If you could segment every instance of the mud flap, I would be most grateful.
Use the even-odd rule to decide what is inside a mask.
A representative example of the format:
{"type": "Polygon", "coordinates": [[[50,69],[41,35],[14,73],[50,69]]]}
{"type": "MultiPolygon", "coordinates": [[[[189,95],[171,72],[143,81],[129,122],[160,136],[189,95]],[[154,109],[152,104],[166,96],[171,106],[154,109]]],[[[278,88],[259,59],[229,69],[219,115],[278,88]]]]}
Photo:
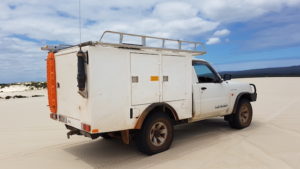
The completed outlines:
{"type": "Polygon", "coordinates": [[[129,130],[124,130],[122,131],[121,132],[121,138],[123,143],[125,144],[129,144],[130,140],[130,137],[129,130]]]}

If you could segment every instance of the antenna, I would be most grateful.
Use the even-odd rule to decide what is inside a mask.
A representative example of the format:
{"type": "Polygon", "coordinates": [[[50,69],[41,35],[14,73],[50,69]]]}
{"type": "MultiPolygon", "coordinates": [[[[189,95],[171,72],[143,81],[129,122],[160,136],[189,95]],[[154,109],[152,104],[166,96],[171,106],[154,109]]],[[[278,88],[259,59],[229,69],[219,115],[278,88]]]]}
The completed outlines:
{"type": "Polygon", "coordinates": [[[79,5],[78,3],[79,7],[78,13],[79,19],[79,46],[81,51],[81,0],[78,0],[79,5]]]}
{"type": "Polygon", "coordinates": [[[79,18],[79,42],[80,40],[79,46],[79,50],[77,53],[77,70],[78,68],[77,77],[77,81],[78,93],[85,98],[87,98],[86,83],[86,66],[85,68],[86,60],[86,56],[84,52],[82,51],[81,36],[81,0],[78,0],[79,5],[78,16],[79,14],[78,20],[79,18]]]}

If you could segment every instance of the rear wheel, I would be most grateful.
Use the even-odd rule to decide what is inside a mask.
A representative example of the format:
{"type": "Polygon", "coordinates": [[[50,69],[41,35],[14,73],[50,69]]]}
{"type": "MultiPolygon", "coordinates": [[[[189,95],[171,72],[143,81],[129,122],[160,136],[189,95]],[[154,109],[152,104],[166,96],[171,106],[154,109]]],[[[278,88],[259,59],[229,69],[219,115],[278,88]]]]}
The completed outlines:
{"type": "Polygon", "coordinates": [[[247,127],[251,124],[252,118],[252,107],[249,100],[245,99],[241,99],[243,100],[240,100],[237,106],[236,112],[233,113],[235,114],[230,115],[228,119],[229,123],[231,127],[237,129],[241,129],[247,127]]]}
{"type": "Polygon", "coordinates": [[[172,123],[170,119],[167,115],[157,112],[152,115],[146,119],[141,129],[138,133],[136,137],[136,144],[138,149],[142,152],[149,155],[155,154],[166,150],[169,149],[173,139],[173,127],[172,123]]]}

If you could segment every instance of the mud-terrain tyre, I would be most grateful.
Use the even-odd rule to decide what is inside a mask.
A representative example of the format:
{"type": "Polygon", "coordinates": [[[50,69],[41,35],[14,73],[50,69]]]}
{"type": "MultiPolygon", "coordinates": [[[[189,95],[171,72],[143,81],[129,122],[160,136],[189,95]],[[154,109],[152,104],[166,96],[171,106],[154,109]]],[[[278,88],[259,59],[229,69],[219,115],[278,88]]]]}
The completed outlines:
{"type": "Polygon", "coordinates": [[[171,146],[173,139],[173,126],[171,120],[167,115],[160,112],[156,112],[148,117],[147,118],[144,122],[141,129],[139,131],[136,136],[136,145],[139,151],[148,155],[152,155],[167,150],[171,146]]]}
{"type": "Polygon", "coordinates": [[[236,110],[233,114],[229,116],[228,121],[230,126],[235,129],[242,129],[247,127],[251,124],[253,113],[251,104],[249,100],[245,99],[240,99],[242,100],[239,100],[236,110]]]}

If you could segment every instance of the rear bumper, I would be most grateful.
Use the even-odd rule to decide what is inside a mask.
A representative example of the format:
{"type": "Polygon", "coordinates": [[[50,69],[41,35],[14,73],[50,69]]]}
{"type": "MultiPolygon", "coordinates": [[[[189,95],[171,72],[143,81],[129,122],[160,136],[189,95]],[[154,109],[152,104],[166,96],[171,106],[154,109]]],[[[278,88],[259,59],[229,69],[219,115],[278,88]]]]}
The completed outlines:
{"type": "Polygon", "coordinates": [[[59,114],[55,113],[51,113],[50,115],[50,119],[51,118],[54,120],[56,120],[60,122],[64,123],[69,126],[73,126],[75,128],[81,129],[81,121],[77,119],[69,117],[59,114]]]}
{"type": "Polygon", "coordinates": [[[99,137],[101,135],[99,134],[94,134],[87,132],[83,130],[78,129],[74,127],[70,126],[66,124],[65,125],[68,130],[70,130],[67,134],[68,138],[72,135],[82,135],[86,137],[88,137],[92,139],[95,139],[99,137]]]}
{"type": "Polygon", "coordinates": [[[98,132],[93,132],[93,129],[92,131],[89,124],[88,126],[89,128],[86,132],[85,130],[86,128],[84,127],[85,123],[83,123],[78,119],[73,118],[58,114],[54,113],[51,113],[50,115],[50,119],[51,118],[54,120],[64,123],[67,129],[70,130],[67,135],[68,137],[72,135],[85,135],[83,136],[89,137],[93,139],[98,137],[99,135],[99,130],[96,131],[98,132]]]}

